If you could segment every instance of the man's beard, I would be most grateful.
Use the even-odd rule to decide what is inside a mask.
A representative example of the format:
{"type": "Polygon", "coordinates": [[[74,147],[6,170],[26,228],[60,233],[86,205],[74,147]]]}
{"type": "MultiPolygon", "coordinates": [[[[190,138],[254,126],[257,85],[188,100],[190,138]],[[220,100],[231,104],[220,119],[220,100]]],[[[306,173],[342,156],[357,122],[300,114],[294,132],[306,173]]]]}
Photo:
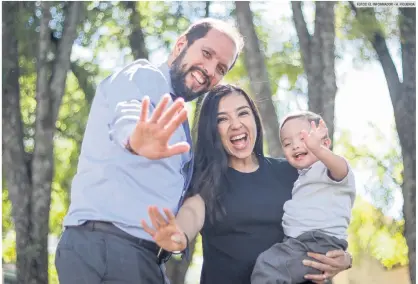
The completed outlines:
{"type": "Polygon", "coordinates": [[[187,48],[185,48],[173,62],[170,70],[171,84],[176,96],[182,97],[186,102],[191,101],[209,91],[210,78],[207,75],[202,69],[196,66],[192,66],[187,70],[183,70],[184,65],[181,64],[186,54],[187,48]],[[187,75],[196,70],[200,71],[206,82],[205,86],[202,90],[195,92],[190,88],[186,86],[185,80],[187,75]]]}

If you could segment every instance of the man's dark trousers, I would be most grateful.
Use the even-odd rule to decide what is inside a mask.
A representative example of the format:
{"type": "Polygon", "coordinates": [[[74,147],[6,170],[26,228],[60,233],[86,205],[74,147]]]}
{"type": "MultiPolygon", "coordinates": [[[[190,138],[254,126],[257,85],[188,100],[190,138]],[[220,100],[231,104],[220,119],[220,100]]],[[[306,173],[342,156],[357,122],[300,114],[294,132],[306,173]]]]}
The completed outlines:
{"type": "Polygon", "coordinates": [[[131,284],[162,284],[169,283],[163,272],[164,268],[159,263],[156,252],[151,250],[145,246],[141,242],[135,241],[136,237],[125,238],[126,233],[116,227],[110,228],[118,234],[101,229],[100,227],[109,228],[109,223],[102,227],[101,222],[88,222],[87,224],[75,227],[67,227],[63,233],[57,247],[55,262],[59,278],[59,284],[97,284],[101,283],[112,284],[117,284],[122,283],[131,284]]]}

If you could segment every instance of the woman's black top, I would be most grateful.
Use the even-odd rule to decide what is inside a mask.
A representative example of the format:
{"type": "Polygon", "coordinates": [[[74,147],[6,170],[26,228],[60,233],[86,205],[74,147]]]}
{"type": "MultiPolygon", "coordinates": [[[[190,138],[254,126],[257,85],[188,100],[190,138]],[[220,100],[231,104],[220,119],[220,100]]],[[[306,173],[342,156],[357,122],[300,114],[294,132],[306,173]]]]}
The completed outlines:
{"type": "Polygon", "coordinates": [[[206,215],[205,223],[201,232],[202,236],[203,254],[204,259],[201,277],[201,284],[250,284],[250,278],[257,256],[274,244],[283,240],[284,235],[282,226],[283,206],[285,202],[291,198],[292,187],[298,176],[297,170],[292,167],[285,159],[264,158],[259,160],[260,167],[253,173],[241,173],[229,167],[227,174],[228,187],[222,200],[226,214],[219,220],[212,223],[206,215]]]}

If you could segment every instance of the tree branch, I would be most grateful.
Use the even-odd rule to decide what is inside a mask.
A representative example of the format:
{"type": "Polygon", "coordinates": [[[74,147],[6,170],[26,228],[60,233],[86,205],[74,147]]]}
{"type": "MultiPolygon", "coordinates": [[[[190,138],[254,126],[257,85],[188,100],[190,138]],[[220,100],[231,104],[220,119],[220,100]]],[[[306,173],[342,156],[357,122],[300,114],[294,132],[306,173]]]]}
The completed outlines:
{"type": "Polygon", "coordinates": [[[149,55],[147,49],[145,45],[145,38],[140,24],[141,16],[140,11],[137,10],[136,7],[137,2],[132,1],[120,2],[127,9],[132,9],[129,17],[129,21],[131,30],[131,34],[129,36],[129,41],[134,60],[138,59],[143,58],[147,59],[149,55]]]}
{"type": "Polygon", "coordinates": [[[303,63],[307,71],[310,67],[311,53],[311,46],[312,38],[307,28],[306,22],[303,15],[302,9],[301,2],[297,1],[293,1],[291,2],[293,14],[293,19],[298,37],[300,46],[303,63]]]}
{"type": "MultiPolygon", "coordinates": [[[[383,33],[380,29],[376,29],[373,33],[369,33],[363,30],[363,33],[366,37],[371,43],[377,54],[385,75],[392,100],[394,103],[398,100],[397,96],[399,95],[400,91],[401,83],[399,79],[399,76],[392,58],[389,52],[383,33]]],[[[350,0],[350,6],[360,24],[365,27],[369,25],[365,22],[366,18],[369,20],[371,19],[374,23],[378,23],[375,14],[374,10],[371,8],[357,9],[350,0]]],[[[395,103],[394,108],[395,112],[398,111],[395,103]]]]}
{"type": "Polygon", "coordinates": [[[67,74],[70,68],[70,58],[73,44],[78,32],[76,31],[78,24],[85,15],[82,7],[84,7],[84,3],[79,1],[74,2],[67,2],[68,8],[65,16],[63,34],[61,39],[58,44],[57,55],[52,72],[53,75],[50,86],[51,91],[51,95],[53,99],[52,112],[52,118],[54,122],[57,118],[60,105],[65,89],[67,74]]]}
{"type": "Polygon", "coordinates": [[[91,74],[86,70],[75,62],[71,62],[71,69],[76,78],[77,78],[79,86],[82,88],[85,95],[85,98],[89,106],[91,106],[93,98],[94,98],[96,88],[93,83],[92,85],[89,81],[89,77],[94,76],[91,74]]]}

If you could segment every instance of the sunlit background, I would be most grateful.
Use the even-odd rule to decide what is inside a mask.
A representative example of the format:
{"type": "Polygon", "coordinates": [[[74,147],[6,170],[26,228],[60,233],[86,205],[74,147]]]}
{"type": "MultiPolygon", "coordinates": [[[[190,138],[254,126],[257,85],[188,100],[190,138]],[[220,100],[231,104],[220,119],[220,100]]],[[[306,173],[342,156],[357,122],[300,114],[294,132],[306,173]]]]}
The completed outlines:
{"type": "MultiPolygon", "coordinates": [[[[338,90],[335,101],[335,121],[334,150],[348,159],[353,167],[356,176],[357,198],[349,231],[349,250],[354,256],[354,268],[337,276],[334,280],[334,284],[357,283],[409,283],[408,260],[408,250],[403,234],[402,155],[394,118],[394,113],[386,80],[382,67],[370,43],[361,36],[347,2],[339,2],[335,9],[336,41],[336,52],[335,68],[338,90]]],[[[50,231],[49,244],[50,260],[49,275],[50,283],[58,283],[53,261],[57,239],[60,235],[62,219],[66,212],[69,200],[68,192],[75,169],[84,125],[89,107],[85,85],[93,88],[104,78],[133,60],[131,48],[127,39],[131,31],[126,7],[117,2],[87,3],[89,13],[80,28],[79,34],[72,48],[71,61],[84,71],[86,83],[82,84],[73,71],[68,73],[66,89],[56,127],[69,134],[57,133],[55,141],[55,174],[52,186],[52,201],[50,215],[50,231]]],[[[250,3],[260,43],[265,57],[278,120],[291,110],[308,109],[308,90],[292,15],[291,5],[287,2],[270,1],[250,3]],[[281,62],[294,67],[282,69],[281,62]]],[[[140,2],[135,5],[141,16],[141,24],[150,61],[158,65],[165,61],[176,38],[191,22],[205,15],[205,2],[140,2]]],[[[398,13],[396,8],[375,8],[376,16],[384,27],[387,45],[402,82],[402,66],[398,25],[398,13]]],[[[27,72],[23,72],[20,79],[22,116],[25,125],[33,125],[36,105],[34,63],[28,55],[20,60],[27,72]]],[[[11,204],[8,198],[7,190],[3,190],[3,265],[11,280],[13,276],[13,264],[16,258],[15,247],[15,236],[11,215],[11,204]]],[[[209,3],[209,16],[235,22],[233,2],[214,1],[209,3]]],[[[243,86],[249,91],[252,82],[248,76],[242,56],[236,66],[226,77],[225,81],[243,86]]],[[[198,283],[202,261],[200,238],[198,238],[192,262],[186,276],[186,284],[198,283]]],[[[315,3],[305,2],[303,8],[308,30],[314,33],[315,3]]],[[[192,102],[189,106],[189,115],[192,120],[196,103],[192,102]]],[[[25,146],[30,149],[34,145],[30,137],[24,140],[25,146]]],[[[22,42],[27,45],[34,44],[27,38],[21,38],[22,42]]],[[[28,27],[34,22],[33,18],[26,17],[28,27]]],[[[3,178],[3,189],[8,187],[3,178]]],[[[36,12],[34,17],[41,16],[36,12]]]]}

